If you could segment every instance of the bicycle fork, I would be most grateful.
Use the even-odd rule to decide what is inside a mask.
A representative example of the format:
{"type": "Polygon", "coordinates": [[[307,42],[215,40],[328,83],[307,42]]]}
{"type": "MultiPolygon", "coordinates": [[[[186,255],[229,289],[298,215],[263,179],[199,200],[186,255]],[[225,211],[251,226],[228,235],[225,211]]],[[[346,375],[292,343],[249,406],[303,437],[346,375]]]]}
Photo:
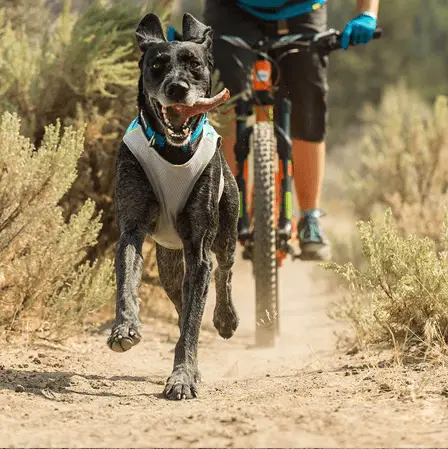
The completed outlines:
{"type": "Polygon", "coordinates": [[[293,165],[292,162],[292,142],[290,135],[291,102],[288,98],[283,98],[278,111],[279,115],[279,126],[274,127],[277,140],[277,149],[279,160],[279,172],[281,180],[280,197],[280,207],[278,225],[278,248],[281,253],[292,253],[289,244],[292,234],[292,211],[293,207],[292,190],[293,165]]]}
{"type": "MultiPolygon", "coordinates": [[[[274,127],[277,141],[277,150],[279,162],[280,188],[279,202],[280,206],[277,229],[277,248],[283,256],[287,254],[294,254],[289,244],[292,234],[292,210],[293,206],[292,195],[292,142],[290,136],[291,100],[283,98],[279,110],[279,123],[274,127]]],[[[237,118],[236,123],[237,140],[234,148],[237,165],[236,179],[239,191],[240,207],[238,225],[238,239],[245,246],[246,250],[242,257],[250,259],[252,255],[252,235],[250,229],[250,220],[248,210],[248,157],[250,150],[250,140],[253,130],[253,126],[247,127],[247,119],[252,111],[251,103],[244,100],[238,100],[235,109],[237,118]]]]}

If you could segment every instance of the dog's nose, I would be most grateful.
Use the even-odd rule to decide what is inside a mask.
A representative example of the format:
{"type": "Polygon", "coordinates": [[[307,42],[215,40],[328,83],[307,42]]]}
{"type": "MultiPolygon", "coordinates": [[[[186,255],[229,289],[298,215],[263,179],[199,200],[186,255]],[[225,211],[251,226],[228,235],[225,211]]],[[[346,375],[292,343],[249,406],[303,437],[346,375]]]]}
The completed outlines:
{"type": "Polygon", "coordinates": [[[165,90],[165,93],[168,98],[173,101],[180,101],[184,99],[189,89],[189,85],[184,81],[175,81],[177,82],[172,82],[168,84],[165,90]]]}

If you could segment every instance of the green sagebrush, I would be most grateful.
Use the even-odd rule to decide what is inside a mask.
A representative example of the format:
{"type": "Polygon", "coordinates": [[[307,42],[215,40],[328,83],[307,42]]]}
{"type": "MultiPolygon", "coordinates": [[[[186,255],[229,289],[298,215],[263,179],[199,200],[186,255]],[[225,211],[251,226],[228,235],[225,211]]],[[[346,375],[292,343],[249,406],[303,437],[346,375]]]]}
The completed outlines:
{"type": "Polygon", "coordinates": [[[387,208],[391,208],[399,231],[428,237],[440,243],[440,229],[444,220],[444,206],[448,200],[447,184],[448,174],[448,98],[440,95],[431,107],[423,101],[419,95],[401,85],[387,88],[378,109],[367,109],[364,115],[365,122],[364,135],[358,146],[358,153],[361,160],[359,169],[353,173],[347,183],[348,189],[347,195],[353,202],[356,216],[364,220],[375,217],[375,213],[381,213],[387,208]]]}
{"type": "Polygon", "coordinates": [[[341,265],[334,263],[325,264],[326,268],[336,273],[344,280],[347,290],[344,300],[334,305],[331,316],[349,321],[356,331],[359,342],[364,345],[375,344],[382,344],[406,350],[415,344],[423,344],[426,351],[445,346],[445,342],[448,337],[448,217],[445,217],[444,227],[439,230],[443,251],[437,252],[435,242],[429,238],[402,234],[395,225],[391,210],[388,209],[381,224],[371,221],[358,223],[358,227],[365,264],[362,269],[355,268],[352,263],[341,265]]]}
{"type": "Polygon", "coordinates": [[[0,296],[2,307],[0,313],[0,326],[7,330],[26,329],[33,334],[52,339],[64,338],[82,326],[89,314],[104,305],[111,297],[114,291],[113,267],[110,261],[85,262],[86,250],[96,244],[101,225],[99,215],[94,218],[95,206],[92,201],[86,201],[77,213],[66,222],[58,203],[77,177],[77,161],[83,149],[83,129],[76,131],[69,127],[62,132],[60,123],[46,127],[46,132],[37,150],[27,137],[20,135],[20,119],[15,115],[5,112],[0,119],[0,235],[0,269],[3,280],[0,286],[0,296]]]}

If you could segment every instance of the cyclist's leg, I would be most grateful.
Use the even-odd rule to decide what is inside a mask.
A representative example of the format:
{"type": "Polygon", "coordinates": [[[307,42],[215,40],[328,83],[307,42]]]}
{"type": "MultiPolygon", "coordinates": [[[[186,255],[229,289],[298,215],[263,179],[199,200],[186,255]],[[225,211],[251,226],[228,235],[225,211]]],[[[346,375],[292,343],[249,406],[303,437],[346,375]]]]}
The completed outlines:
{"type": "MultiPolygon", "coordinates": [[[[293,141],[293,152],[294,178],[298,200],[302,215],[299,225],[299,240],[304,258],[316,260],[328,259],[330,255],[329,244],[320,227],[318,211],[325,159],[325,133],[327,113],[327,58],[314,54],[303,53],[289,56],[282,61],[282,79],[279,97],[286,95],[292,100],[291,132],[293,141]]],[[[326,30],[327,26],[326,13],[326,5],[319,10],[291,19],[288,23],[290,33],[314,33],[326,30]]]]}
{"type": "MultiPolygon", "coordinates": [[[[215,37],[224,34],[238,36],[251,43],[262,37],[262,33],[258,26],[258,20],[236,6],[235,3],[227,0],[215,1],[206,0],[204,14],[204,20],[207,25],[211,26],[215,37]]],[[[215,64],[215,68],[219,70],[221,80],[230,91],[231,96],[238,94],[246,88],[248,81],[245,73],[238,65],[233,56],[237,57],[249,72],[255,57],[251,52],[234,47],[228,43],[218,39],[213,45],[213,52],[215,64]]],[[[226,159],[233,173],[236,174],[236,167],[234,149],[236,139],[235,122],[229,122],[218,130],[223,137],[222,148],[226,159]]]]}

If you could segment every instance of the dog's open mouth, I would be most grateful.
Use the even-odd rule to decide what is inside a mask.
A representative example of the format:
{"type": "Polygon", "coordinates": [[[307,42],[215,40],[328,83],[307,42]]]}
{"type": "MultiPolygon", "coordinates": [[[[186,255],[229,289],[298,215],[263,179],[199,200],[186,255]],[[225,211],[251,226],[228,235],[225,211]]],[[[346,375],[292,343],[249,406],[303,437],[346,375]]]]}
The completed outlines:
{"type": "Polygon", "coordinates": [[[176,145],[183,145],[189,141],[193,130],[197,123],[199,116],[214,109],[229,99],[230,95],[228,89],[224,89],[212,98],[201,98],[192,105],[178,104],[167,106],[162,105],[158,103],[159,112],[166,129],[166,136],[168,141],[176,145]]]}

